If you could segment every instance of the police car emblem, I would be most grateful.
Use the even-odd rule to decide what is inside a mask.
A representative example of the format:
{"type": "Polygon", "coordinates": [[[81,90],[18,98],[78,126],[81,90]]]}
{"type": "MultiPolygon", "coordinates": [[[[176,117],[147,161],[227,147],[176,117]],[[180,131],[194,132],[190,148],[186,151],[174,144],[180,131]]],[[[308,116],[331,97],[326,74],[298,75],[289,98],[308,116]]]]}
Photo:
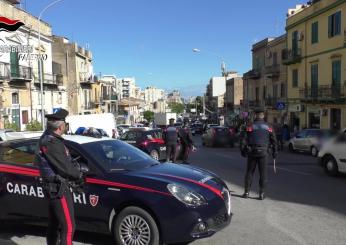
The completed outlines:
{"type": "Polygon", "coordinates": [[[94,207],[98,204],[99,196],[95,195],[90,195],[89,197],[89,201],[92,207],[93,206],[94,207]]]}

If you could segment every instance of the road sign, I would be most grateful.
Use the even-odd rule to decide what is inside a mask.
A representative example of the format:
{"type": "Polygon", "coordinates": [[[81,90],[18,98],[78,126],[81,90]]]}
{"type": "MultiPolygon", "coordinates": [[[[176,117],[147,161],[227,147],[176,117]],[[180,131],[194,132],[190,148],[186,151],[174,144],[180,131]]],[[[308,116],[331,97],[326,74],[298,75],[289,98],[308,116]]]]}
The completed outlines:
{"type": "Polygon", "coordinates": [[[53,114],[57,113],[61,108],[60,107],[58,108],[53,108],[53,114]]]}
{"type": "Polygon", "coordinates": [[[284,102],[277,102],[276,105],[276,109],[279,110],[284,110],[286,106],[284,102]]]}

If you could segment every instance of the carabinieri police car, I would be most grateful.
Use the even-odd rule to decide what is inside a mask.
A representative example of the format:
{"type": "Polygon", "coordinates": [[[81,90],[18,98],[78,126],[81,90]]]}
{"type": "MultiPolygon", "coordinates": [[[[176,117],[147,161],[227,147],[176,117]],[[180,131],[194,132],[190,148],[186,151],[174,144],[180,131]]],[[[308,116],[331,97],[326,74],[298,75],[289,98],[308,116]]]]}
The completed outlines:
{"type": "MultiPolygon", "coordinates": [[[[111,234],[114,235],[116,244],[139,244],[152,245],[176,243],[186,244],[197,239],[208,237],[227,226],[231,220],[231,197],[227,186],[219,177],[212,173],[195,167],[168,163],[160,163],[142,151],[124,142],[108,138],[96,138],[73,135],[65,135],[66,143],[73,158],[80,164],[88,167],[83,193],[74,195],[76,222],[76,228],[80,230],[111,234]]],[[[34,157],[38,138],[4,142],[0,144],[0,220],[13,220],[23,223],[46,225],[48,218],[47,203],[40,185],[38,168],[32,164],[34,157]]]]}

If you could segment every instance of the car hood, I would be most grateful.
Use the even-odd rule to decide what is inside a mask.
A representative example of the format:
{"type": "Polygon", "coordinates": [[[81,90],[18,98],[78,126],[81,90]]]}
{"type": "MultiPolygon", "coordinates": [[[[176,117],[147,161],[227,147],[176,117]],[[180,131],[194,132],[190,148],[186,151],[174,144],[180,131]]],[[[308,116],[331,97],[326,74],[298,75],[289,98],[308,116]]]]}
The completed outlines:
{"type": "Polygon", "coordinates": [[[182,165],[169,163],[165,163],[157,165],[151,167],[133,172],[130,174],[139,177],[143,177],[147,179],[157,180],[166,184],[170,183],[174,183],[181,184],[199,191],[208,190],[220,196],[222,191],[228,186],[216,175],[208,171],[199,168],[186,165],[182,165]]]}

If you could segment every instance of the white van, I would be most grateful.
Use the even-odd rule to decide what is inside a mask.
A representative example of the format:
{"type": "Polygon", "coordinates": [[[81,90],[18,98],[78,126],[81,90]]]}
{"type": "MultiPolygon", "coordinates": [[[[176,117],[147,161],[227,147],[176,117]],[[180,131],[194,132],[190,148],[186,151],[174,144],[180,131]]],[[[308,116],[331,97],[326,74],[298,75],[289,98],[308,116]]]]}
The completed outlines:
{"type": "Polygon", "coordinates": [[[71,115],[66,117],[66,123],[68,123],[69,130],[68,131],[69,133],[74,134],[78,128],[83,127],[87,128],[92,127],[96,128],[97,129],[101,129],[105,131],[109,137],[117,138],[118,136],[117,130],[116,127],[116,121],[114,115],[111,113],[104,113],[102,114],[98,114],[76,115],[71,115]]]}
{"type": "Polygon", "coordinates": [[[325,144],[322,148],[318,154],[319,162],[324,169],[327,174],[331,176],[335,176],[339,173],[346,173],[346,129],[344,129],[342,133],[341,133],[336,137],[325,144]]]}

